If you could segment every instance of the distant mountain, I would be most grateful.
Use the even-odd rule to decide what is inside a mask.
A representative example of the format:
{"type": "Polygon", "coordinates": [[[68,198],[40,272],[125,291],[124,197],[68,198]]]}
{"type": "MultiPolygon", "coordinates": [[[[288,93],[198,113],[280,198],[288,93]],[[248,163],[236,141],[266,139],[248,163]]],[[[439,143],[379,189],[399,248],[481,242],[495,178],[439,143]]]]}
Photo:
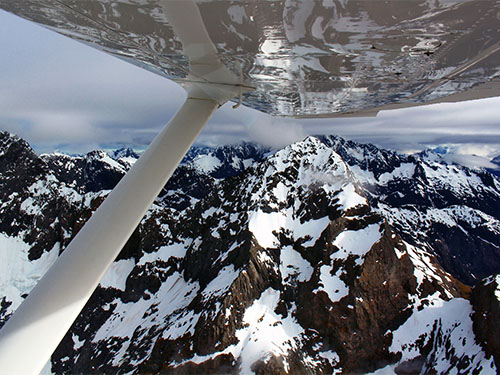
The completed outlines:
{"type": "MultiPolygon", "coordinates": [[[[333,137],[311,137],[271,154],[253,144],[191,150],[155,202],[52,357],[50,369],[55,373],[147,373],[188,374],[195,373],[318,374],[337,373],[416,374],[425,373],[496,374],[500,365],[499,336],[500,326],[500,237],[500,181],[485,170],[474,170],[424,155],[409,156],[333,137]]],[[[96,151],[81,157],[68,157],[61,154],[37,156],[25,142],[4,132],[0,136],[0,268],[0,319],[7,319],[117,181],[133,163],[120,162],[122,157],[96,151]]]]}
{"type": "Polygon", "coordinates": [[[222,146],[212,148],[208,147],[193,146],[188,152],[182,161],[182,165],[191,165],[200,171],[218,179],[222,179],[242,173],[244,170],[255,162],[262,159],[269,149],[252,143],[242,142],[244,143],[234,145],[222,146]]]}
{"type": "Polygon", "coordinates": [[[491,173],[499,177],[500,177],[500,155],[499,155],[491,160],[491,162],[494,164],[498,165],[498,168],[494,169],[493,168],[488,170],[491,173]]]}
{"type": "Polygon", "coordinates": [[[108,153],[108,154],[112,159],[117,160],[129,158],[133,160],[134,159],[138,159],[140,155],[133,150],[132,148],[128,147],[124,148],[118,149],[108,153]]]}

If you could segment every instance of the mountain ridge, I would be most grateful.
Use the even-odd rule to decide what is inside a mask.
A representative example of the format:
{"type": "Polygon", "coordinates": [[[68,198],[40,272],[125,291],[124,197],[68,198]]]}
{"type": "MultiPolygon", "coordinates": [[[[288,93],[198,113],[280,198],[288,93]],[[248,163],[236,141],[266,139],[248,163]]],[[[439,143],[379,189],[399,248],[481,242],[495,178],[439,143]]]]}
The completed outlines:
{"type": "MultiPolygon", "coordinates": [[[[455,279],[469,275],[465,262],[459,270],[445,271],[439,263],[446,258],[428,238],[436,233],[445,233],[457,223],[446,221],[441,229],[432,222],[429,229],[411,217],[405,222],[395,214],[409,208],[396,193],[423,185],[410,207],[416,212],[437,217],[457,206],[450,196],[455,194],[466,203],[462,205],[485,220],[477,222],[478,232],[464,226],[472,238],[493,238],[492,246],[500,241],[498,218],[482,211],[482,204],[466,197],[479,193],[496,203],[499,181],[480,172],[418,159],[332,137],[323,139],[311,137],[264,157],[264,152],[239,173],[216,179],[207,169],[188,162],[186,171],[178,174],[153,205],[52,358],[52,370],[58,373],[119,372],[162,373],[327,373],[418,373],[431,370],[444,374],[457,367],[463,373],[479,371],[495,373],[496,344],[486,333],[479,316],[495,317],[495,289],[481,289],[482,281],[473,290],[455,279]],[[448,174],[459,176],[455,184],[444,184],[448,174]],[[460,184],[462,176],[470,178],[470,184],[460,184]],[[403,224],[415,225],[411,232],[403,224]],[[435,195],[424,189],[431,185],[435,195]]],[[[12,179],[20,165],[6,163],[6,176],[0,174],[4,194],[1,203],[16,215],[39,220],[38,237],[46,237],[54,226],[65,234],[60,242],[40,241],[36,253],[27,239],[35,237],[26,224],[20,231],[2,232],[3,239],[25,243],[20,250],[35,254],[23,264],[32,264],[36,274],[59,254],[83,221],[107,194],[107,190],[93,191],[68,178],[60,180],[47,162],[30,154],[26,144],[18,144],[19,149],[6,160],[19,160],[19,156],[32,155],[34,162],[23,166],[42,171],[25,185],[12,179]],[[52,186],[53,193],[26,205],[33,186],[52,186]],[[53,199],[57,208],[68,207],[52,221],[39,219],[37,212],[47,213],[53,199]],[[14,189],[27,194],[12,197],[14,189]]],[[[2,300],[0,312],[4,321],[23,297],[11,291],[2,300]]],[[[6,277],[0,285],[5,289],[12,280],[6,277]]],[[[495,266],[493,247],[487,258],[495,266]]],[[[97,153],[92,161],[104,159],[97,153]]],[[[9,148],[0,153],[2,159],[9,148]]]]}

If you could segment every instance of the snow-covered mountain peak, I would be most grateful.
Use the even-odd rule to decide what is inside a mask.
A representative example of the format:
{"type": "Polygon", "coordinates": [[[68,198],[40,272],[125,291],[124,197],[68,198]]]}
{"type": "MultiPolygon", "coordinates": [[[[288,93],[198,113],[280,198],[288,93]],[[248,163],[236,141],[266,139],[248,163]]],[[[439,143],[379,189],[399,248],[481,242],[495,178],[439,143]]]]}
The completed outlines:
{"type": "Polygon", "coordinates": [[[250,143],[243,142],[238,144],[213,147],[197,146],[192,147],[182,161],[181,166],[186,166],[194,168],[199,173],[208,175],[216,179],[222,179],[242,173],[247,168],[257,161],[260,161],[269,150],[261,146],[250,143]]]}
{"type": "Polygon", "coordinates": [[[108,152],[108,156],[113,160],[124,166],[128,169],[129,168],[139,159],[140,155],[133,150],[132,148],[128,147],[127,148],[123,148],[115,150],[111,152],[108,152]]]}
{"type": "Polygon", "coordinates": [[[352,179],[348,171],[348,167],[339,155],[319,141],[317,138],[310,136],[304,140],[293,144],[284,148],[268,158],[269,168],[274,168],[275,172],[269,170],[264,174],[277,173],[286,180],[288,173],[284,173],[289,167],[298,173],[290,173],[291,178],[296,177],[298,185],[310,186],[320,184],[328,184],[326,185],[338,184],[340,187],[344,180],[352,179]]]}
{"type": "Polygon", "coordinates": [[[122,158],[130,158],[137,159],[139,158],[139,154],[135,152],[132,148],[128,147],[124,147],[110,152],[107,154],[113,159],[118,160],[122,158]]]}
{"type": "Polygon", "coordinates": [[[6,152],[8,152],[10,148],[16,145],[19,145],[19,147],[23,147],[29,150],[30,148],[27,142],[22,139],[16,135],[13,134],[6,131],[0,131],[0,149],[2,153],[2,157],[6,152]]]}
{"type": "MultiPolygon", "coordinates": [[[[321,195],[325,205],[329,202],[334,202],[330,208],[331,216],[335,210],[345,210],[361,205],[366,205],[367,202],[353,175],[340,156],[314,137],[309,137],[303,141],[298,142],[270,155],[261,162],[256,164],[240,177],[245,179],[245,183],[238,185],[236,196],[251,203],[251,210],[270,212],[281,212],[280,215],[291,217],[298,217],[304,214],[301,210],[301,205],[312,199],[318,199],[321,195]]],[[[328,210],[320,209],[312,217],[328,216],[328,210]]]]}

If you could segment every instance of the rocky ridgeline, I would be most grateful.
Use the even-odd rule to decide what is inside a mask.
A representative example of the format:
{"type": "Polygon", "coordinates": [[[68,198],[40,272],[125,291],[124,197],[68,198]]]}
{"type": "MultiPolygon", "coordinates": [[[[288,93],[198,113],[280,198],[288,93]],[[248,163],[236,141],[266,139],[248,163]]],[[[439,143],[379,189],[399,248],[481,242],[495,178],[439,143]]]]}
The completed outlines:
{"type": "MultiPolygon", "coordinates": [[[[407,156],[333,137],[309,138],[272,154],[250,144],[212,149],[192,149],[151,208],[52,357],[51,369],[56,373],[254,373],[259,374],[342,373],[413,374],[426,373],[495,374],[499,364],[499,280],[493,276],[478,283],[477,279],[500,273],[500,209],[500,182],[486,172],[449,164],[432,155],[407,156]]],[[[2,319],[6,319],[117,181],[133,163],[135,154],[94,152],[85,156],[47,155],[38,158],[24,141],[4,133],[0,141],[2,210],[0,256],[11,269],[0,277],[2,319]]]]}

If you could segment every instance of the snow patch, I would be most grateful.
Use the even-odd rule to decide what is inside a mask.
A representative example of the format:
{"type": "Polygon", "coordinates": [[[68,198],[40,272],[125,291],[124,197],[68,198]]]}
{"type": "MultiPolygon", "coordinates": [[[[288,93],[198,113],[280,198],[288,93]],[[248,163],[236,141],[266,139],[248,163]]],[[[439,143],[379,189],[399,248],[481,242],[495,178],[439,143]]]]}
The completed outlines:
{"type": "Polygon", "coordinates": [[[314,244],[317,239],[326,228],[330,222],[328,216],[315,220],[311,220],[301,223],[299,219],[294,219],[292,209],[289,209],[283,212],[277,212],[265,213],[259,210],[249,213],[249,220],[248,227],[261,247],[268,248],[272,248],[279,245],[279,240],[273,232],[279,233],[282,230],[287,230],[293,235],[293,239],[297,240],[306,236],[312,237],[302,245],[309,246],[314,244]]]}
{"type": "MultiPolygon", "coordinates": [[[[280,292],[271,288],[267,288],[262,294],[245,312],[243,318],[243,328],[236,331],[236,336],[239,342],[228,347],[224,351],[215,353],[205,356],[194,356],[190,361],[197,363],[201,363],[222,354],[226,354],[230,353],[236,358],[241,358],[240,374],[252,374],[251,365],[260,359],[265,360],[269,358],[269,355],[286,356],[289,350],[297,348],[297,342],[304,330],[295,320],[292,316],[296,306],[294,306],[285,319],[276,313],[275,310],[280,300],[280,292]]],[[[288,370],[288,364],[285,359],[284,365],[287,372],[288,370]]]]}
{"type": "Polygon", "coordinates": [[[343,187],[342,191],[337,195],[338,201],[344,211],[358,206],[367,205],[367,200],[356,192],[354,185],[351,183],[344,187],[343,187]]]}
{"type": "Polygon", "coordinates": [[[73,333],[72,335],[72,339],[74,343],[74,347],[73,345],[74,350],[77,350],[82,347],[85,341],[81,341],[78,336],[73,333]]]}
{"type": "Polygon", "coordinates": [[[393,341],[389,350],[394,353],[402,352],[401,362],[412,359],[420,355],[419,349],[416,344],[416,340],[423,339],[422,346],[427,344],[431,337],[432,331],[438,329],[439,340],[435,340],[433,351],[434,361],[433,366],[438,374],[458,374],[459,372],[455,365],[450,359],[449,352],[446,348],[449,341],[454,351],[454,355],[458,358],[469,357],[470,361],[464,362],[470,366],[466,369],[461,369],[460,373],[468,373],[482,365],[483,370],[480,374],[496,374],[493,358],[487,359],[480,346],[476,343],[471,321],[472,307],[467,300],[460,298],[455,298],[449,301],[444,301],[440,299],[436,299],[424,309],[420,311],[415,310],[411,317],[401,326],[393,332],[393,341]]]}
{"type": "Polygon", "coordinates": [[[7,314],[11,313],[17,309],[24,299],[22,296],[29,294],[38,281],[48,270],[56,260],[58,258],[60,246],[57,242],[50,251],[44,252],[40,258],[31,262],[28,257],[31,246],[17,237],[10,237],[0,232],[0,296],[5,296],[7,301],[13,302],[7,309],[7,314]]]}
{"type": "Polygon", "coordinates": [[[287,246],[282,248],[280,254],[280,272],[283,280],[286,284],[290,283],[290,277],[298,282],[303,282],[309,280],[313,272],[313,268],[308,261],[303,258],[300,253],[294,250],[291,246],[287,246]]]}
{"type": "Polygon", "coordinates": [[[209,173],[212,172],[218,168],[222,165],[221,161],[216,157],[212,155],[204,155],[197,157],[193,162],[193,163],[196,169],[200,170],[205,173],[209,173]]]}
{"type": "Polygon", "coordinates": [[[320,275],[319,286],[312,292],[324,291],[328,296],[332,303],[338,302],[349,293],[349,288],[340,278],[343,272],[343,267],[340,268],[332,275],[332,266],[336,260],[345,260],[350,256],[356,256],[355,262],[360,266],[363,262],[363,257],[381,237],[380,228],[380,224],[371,224],[363,229],[354,231],[348,230],[340,233],[336,238],[332,244],[340,250],[330,255],[331,265],[324,265],[320,267],[320,275]]]}
{"type": "Polygon", "coordinates": [[[319,352],[318,351],[318,355],[323,358],[329,361],[329,363],[333,366],[334,366],[340,362],[340,358],[338,354],[337,353],[330,350],[327,351],[319,352]]]}
{"type": "Polygon", "coordinates": [[[328,265],[324,265],[320,267],[320,285],[313,292],[323,291],[327,293],[328,297],[332,303],[338,302],[344,297],[348,295],[349,289],[345,283],[340,279],[342,272],[342,268],[338,269],[335,274],[332,275],[331,272],[332,266],[328,265]]]}
{"type": "Polygon", "coordinates": [[[248,227],[260,245],[265,248],[271,248],[279,245],[279,242],[273,232],[278,230],[283,226],[286,221],[286,216],[279,212],[265,213],[259,210],[260,211],[253,212],[249,214],[249,220],[248,227]]]}
{"type": "Polygon", "coordinates": [[[229,289],[232,284],[239,274],[239,271],[235,270],[234,265],[230,264],[220,270],[218,274],[205,288],[202,293],[205,298],[209,298],[216,297],[221,295],[229,289]]]}
{"type": "Polygon", "coordinates": [[[500,302],[500,275],[497,275],[495,279],[495,281],[497,285],[495,292],[495,295],[498,301],[500,302]]]}
{"type": "Polygon", "coordinates": [[[104,153],[103,154],[101,160],[105,163],[109,165],[113,168],[118,170],[124,173],[126,172],[125,168],[119,163],[108,155],[104,153]]]}
{"type": "Polygon", "coordinates": [[[337,236],[332,244],[340,250],[332,255],[332,258],[345,260],[349,255],[353,255],[359,257],[356,261],[357,264],[363,264],[361,259],[381,237],[380,228],[380,224],[372,224],[360,230],[346,230],[337,235],[337,236]]]}
{"type": "Polygon", "coordinates": [[[395,168],[392,172],[386,172],[379,176],[378,180],[380,184],[385,185],[389,182],[396,179],[408,179],[412,177],[415,171],[415,163],[404,163],[399,167],[395,168]]]}
{"type": "Polygon", "coordinates": [[[123,259],[112,263],[101,280],[99,285],[104,288],[108,288],[110,287],[125,291],[126,287],[126,281],[129,275],[135,267],[135,262],[133,258],[131,259],[123,259]]]}
{"type": "Polygon", "coordinates": [[[168,261],[171,257],[182,258],[186,255],[186,247],[184,243],[175,243],[170,245],[160,247],[157,251],[150,253],[146,253],[142,256],[137,264],[138,266],[147,264],[148,263],[152,263],[156,261],[168,261]]]}

